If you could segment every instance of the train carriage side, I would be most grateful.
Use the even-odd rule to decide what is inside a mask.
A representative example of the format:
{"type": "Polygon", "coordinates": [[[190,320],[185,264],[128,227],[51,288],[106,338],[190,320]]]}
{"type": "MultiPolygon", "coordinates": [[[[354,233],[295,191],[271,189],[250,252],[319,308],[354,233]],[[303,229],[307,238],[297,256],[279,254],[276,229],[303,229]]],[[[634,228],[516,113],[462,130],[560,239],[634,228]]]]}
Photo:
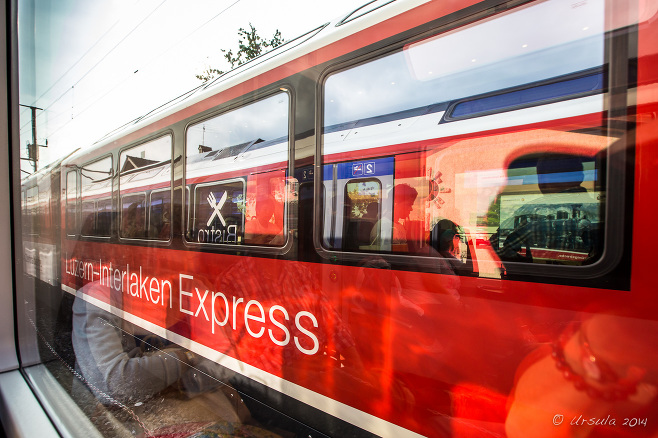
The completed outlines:
{"type": "MultiPolygon", "coordinates": [[[[490,9],[490,3],[455,8],[424,5],[389,18],[387,34],[373,17],[370,26],[337,28],[341,39],[288,58],[281,66],[275,58],[218,84],[183,104],[64,162],[61,169],[61,287],[71,295],[221,366],[223,379],[259,419],[277,418],[277,426],[332,435],[433,436],[472,436],[483,430],[498,436],[521,436],[527,428],[568,435],[570,424],[553,425],[554,415],[649,418],[655,412],[658,360],[650,350],[657,336],[649,263],[650,197],[655,184],[650,169],[656,137],[655,8],[645,2],[632,11],[622,2],[548,0],[490,9]],[[555,398],[549,387],[560,389],[567,399],[555,398]]],[[[616,433],[615,425],[599,423],[592,433],[616,433]]],[[[650,425],[639,432],[649,436],[657,430],[650,425]]],[[[25,206],[34,202],[26,190],[25,206]]]]}

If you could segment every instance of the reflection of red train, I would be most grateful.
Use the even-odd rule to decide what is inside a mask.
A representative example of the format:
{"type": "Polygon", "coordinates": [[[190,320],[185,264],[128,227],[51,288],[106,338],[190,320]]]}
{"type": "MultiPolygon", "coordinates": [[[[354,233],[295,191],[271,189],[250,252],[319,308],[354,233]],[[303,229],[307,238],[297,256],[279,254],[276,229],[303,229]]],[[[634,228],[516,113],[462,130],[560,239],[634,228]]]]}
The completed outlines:
{"type": "MultiPolygon", "coordinates": [[[[332,29],[322,28],[232,72],[89,149],[82,150],[23,183],[26,244],[26,273],[237,372],[236,390],[328,435],[436,436],[519,436],[524,429],[569,435],[574,431],[551,424],[555,414],[586,416],[649,416],[657,407],[656,312],[647,235],[651,228],[656,141],[658,22],[650,3],[611,2],[550,0],[517,6],[463,2],[386,5],[368,12],[367,6],[332,29]],[[42,218],[54,232],[42,234],[42,218]],[[602,364],[615,371],[601,376],[602,364]],[[553,357],[543,348],[554,343],[553,357]]],[[[656,434],[655,424],[640,432],[656,434]]]]}

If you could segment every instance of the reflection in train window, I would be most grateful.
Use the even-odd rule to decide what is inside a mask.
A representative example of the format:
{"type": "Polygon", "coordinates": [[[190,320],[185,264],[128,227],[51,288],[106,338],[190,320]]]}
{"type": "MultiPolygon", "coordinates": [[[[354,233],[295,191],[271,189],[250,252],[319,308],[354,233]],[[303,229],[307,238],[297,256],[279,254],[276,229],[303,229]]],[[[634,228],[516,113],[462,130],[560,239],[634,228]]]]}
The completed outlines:
{"type": "Polygon", "coordinates": [[[26,192],[26,210],[28,213],[29,221],[28,219],[27,235],[36,235],[40,234],[39,224],[40,215],[40,211],[38,199],[39,191],[37,185],[27,189],[26,192]]]}
{"type": "Polygon", "coordinates": [[[137,239],[136,238],[146,238],[146,195],[143,193],[127,195],[121,197],[121,216],[120,237],[137,239]]]}
{"type": "Polygon", "coordinates": [[[82,213],[81,216],[81,235],[88,236],[108,237],[110,234],[112,218],[111,217],[111,200],[113,168],[113,161],[111,156],[86,164],[80,169],[81,183],[82,213]],[[103,215],[99,224],[96,212],[98,212],[103,215]]]}
{"type": "Polygon", "coordinates": [[[103,237],[109,237],[111,233],[112,201],[111,198],[107,198],[103,199],[99,199],[96,204],[97,214],[95,235],[103,237]]]}
{"type": "MultiPolygon", "coordinates": [[[[547,1],[486,20],[407,45],[403,50],[331,75],[325,81],[325,134],[337,130],[362,129],[373,124],[397,120],[388,129],[392,132],[406,128],[410,124],[397,121],[436,113],[439,121],[450,101],[520,86],[532,88],[559,77],[577,72],[586,77],[604,64],[603,9],[600,3],[590,2],[575,10],[568,2],[547,1]],[[563,23],[561,27],[553,26],[551,19],[563,23]],[[509,35],[501,38],[488,38],[489,35],[509,35]],[[519,30],[513,35],[505,30],[512,28],[519,30]],[[522,51],[517,41],[525,43],[522,51]]],[[[544,101],[563,100],[582,96],[584,90],[580,86],[569,92],[562,87],[551,87],[534,105],[544,101]]],[[[359,136],[337,137],[343,140],[356,140],[359,136]]],[[[601,89],[598,82],[592,87],[601,89]]]]}
{"type": "Polygon", "coordinates": [[[52,237],[53,233],[52,223],[53,217],[53,213],[51,207],[51,193],[50,178],[39,178],[38,183],[41,188],[38,192],[38,196],[37,196],[40,214],[39,223],[39,235],[42,237],[52,237]]]}
{"type": "Polygon", "coordinates": [[[503,262],[515,262],[578,265],[592,264],[602,256],[603,242],[605,190],[601,187],[599,164],[596,160],[572,155],[548,155],[524,157],[512,163],[508,170],[508,184],[491,208],[491,217],[496,218],[487,224],[496,227],[490,241],[503,262]]]}
{"type": "Polygon", "coordinates": [[[75,235],[78,229],[77,216],[77,171],[69,171],[66,176],[66,214],[65,218],[66,224],[66,231],[67,235],[75,235]]]}
{"type": "Polygon", "coordinates": [[[245,196],[244,197],[245,185],[242,179],[195,186],[194,198],[193,239],[199,243],[232,244],[242,243],[244,230],[245,196]]]}
{"type": "Polygon", "coordinates": [[[186,131],[186,159],[185,174],[187,187],[193,191],[194,215],[187,228],[187,240],[195,243],[240,244],[280,247],[285,244],[286,232],[287,172],[289,157],[289,132],[290,98],[287,92],[278,92],[272,95],[191,125],[186,131]],[[230,173],[233,179],[226,181],[225,173],[230,173]],[[234,179],[242,173],[242,179],[234,179]]]}
{"type": "Polygon", "coordinates": [[[171,193],[169,189],[151,192],[149,215],[149,225],[148,236],[150,239],[169,240],[171,233],[171,193]]]}
{"type": "Polygon", "coordinates": [[[285,153],[282,158],[287,158],[288,140],[289,97],[287,93],[279,93],[237,109],[193,125],[187,130],[186,141],[187,152],[188,178],[194,174],[189,175],[190,171],[203,168],[213,164],[220,165],[219,161],[225,158],[241,156],[245,158],[263,155],[260,150],[268,148],[269,155],[282,149],[285,153]]]}
{"type": "Polygon", "coordinates": [[[123,150],[120,155],[120,171],[119,186],[122,203],[122,221],[120,229],[120,236],[126,238],[168,240],[170,235],[171,201],[170,197],[172,154],[172,135],[166,135],[123,150]],[[151,200],[150,219],[146,215],[146,200],[147,196],[151,200]],[[158,188],[152,192],[147,192],[153,188],[158,188]],[[132,195],[138,191],[140,195],[132,195]]]}
{"type": "Polygon", "coordinates": [[[82,224],[81,233],[84,236],[94,236],[96,225],[96,218],[95,213],[96,209],[94,200],[85,200],[82,202],[81,217],[82,224]]]}
{"type": "Polygon", "coordinates": [[[245,228],[245,243],[252,245],[282,246],[285,239],[285,229],[284,225],[286,190],[285,170],[253,175],[248,179],[247,190],[245,228]]]}
{"type": "Polygon", "coordinates": [[[344,249],[349,250],[359,250],[380,249],[378,248],[373,248],[373,240],[378,235],[376,227],[381,226],[380,218],[382,189],[380,181],[373,179],[364,179],[362,180],[353,180],[348,182],[345,187],[345,218],[344,223],[345,229],[344,233],[345,239],[344,249]]]}

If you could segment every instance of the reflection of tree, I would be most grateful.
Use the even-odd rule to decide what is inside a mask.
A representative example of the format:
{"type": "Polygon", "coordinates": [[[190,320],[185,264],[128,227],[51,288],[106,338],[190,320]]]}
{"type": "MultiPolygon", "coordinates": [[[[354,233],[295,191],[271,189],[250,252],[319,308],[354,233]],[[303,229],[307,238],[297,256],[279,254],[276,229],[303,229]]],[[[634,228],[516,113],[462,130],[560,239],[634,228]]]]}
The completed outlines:
{"type": "Polygon", "coordinates": [[[363,217],[367,210],[368,205],[372,203],[378,203],[379,199],[377,193],[365,193],[359,190],[358,186],[355,186],[353,190],[348,190],[348,196],[350,200],[352,205],[351,212],[352,217],[363,217]]]}
{"type": "MultiPolygon", "coordinates": [[[[230,50],[221,49],[223,56],[230,64],[233,69],[269,51],[284,43],[284,39],[280,31],[277,29],[271,39],[264,38],[258,35],[256,30],[253,25],[249,23],[250,30],[241,27],[238,32],[239,37],[237,50],[229,49],[230,50]]],[[[196,78],[205,82],[215,78],[224,74],[226,72],[215,68],[210,67],[200,74],[196,75],[196,78]]]]}
{"type": "Polygon", "coordinates": [[[482,224],[484,226],[494,227],[498,227],[500,222],[500,202],[501,196],[496,196],[490,205],[487,211],[486,215],[483,219],[482,224]]]}

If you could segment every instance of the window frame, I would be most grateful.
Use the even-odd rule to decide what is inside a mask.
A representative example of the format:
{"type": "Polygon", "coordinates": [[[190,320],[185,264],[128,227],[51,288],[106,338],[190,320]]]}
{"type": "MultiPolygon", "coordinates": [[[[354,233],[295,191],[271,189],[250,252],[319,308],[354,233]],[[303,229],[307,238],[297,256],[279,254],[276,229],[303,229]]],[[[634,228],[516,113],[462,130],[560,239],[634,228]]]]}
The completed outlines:
{"type": "MultiPolygon", "coordinates": [[[[174,182],[175,144],[175,136],[173,130],[167,129],[121,147],[117,152],[118,161],[117,168],[121,167],[121,159],[123,154],[128,152],[129,150],[166,137],[170,138],[170,157],[169,162],[170,170],[169,186],[157,189],[134,190],[134,192],[126,193],[126,195],[143,192],[145,193],[170,190],[170,199],[173,199],[174,182]]],[[[169,238],[165,240],[161,239],[152,239],[148,237],[149,218],[150,208],[150,194],[146,195],[145,206],[145,216],[146,220],[145,237],[131,238],[125,237],[121,235],[122,213],[122,202],[123,196],[121,190],[121,180],[122,176],[128,178],[139,173],[132,170],[122,174],[119,168],[117,171],[117,180],[119,225],[116,233],[120,242],[147,242],[151,245],[168,245],[172,242],[173,230],[171,230],[169,238]]],[[[170,205],[170,218],[173,218],[173,201],[170,205]]]]}
{"type": "MultiPolygon", "coordinates": [[[[343,247],[345,247],[345,236],[347,236],[347,232],[349,227],[351,215],[347,208],[352,206],[351,199],[349,196],[348,185],[351,184],[365,182],[376,182],[378,186],[379,192],[377,200],[378,210],[377,220],[375,221],[374,226],[376,226],[377,222],[381,222],[383,206],[383,196],[384,188],[381,180],[376,177],[368,177],[365,176],[349,179],[345,184],[343,196],[344,204],[342,231],[343,247]],[[350,200],[350,205],[347,204],[346,200],[350,200]]],[[[375,250],[367,250],[359,249],[358,253],[375,253],[381,251],[375,250]]]]}
{"type": "MultiPolygon", "coordinates": [[[[94,234],[88,235],[83,233],[83,225],[82,221],[83,205],[85,202],[83,195],[82,171],[86,166],[95,164],[109,158],[111,173],[106,179],[110,180],[109,194],[110,199],[114,200],[114,181],[116,177],[117,173],[114,166],[114,157],[111,153],[107,153],[84,163],[83,165],[79,166],[78,180],[80,184],[77,200],[79,200],[80,208],[80,213],[79,236],[86,239],[91,239],[95,240],[108,241],[112,238],[112,231],[115,225],[114,213],[110,218],[110,227],[111,233],[107,236],[101,236],[94,234]]],[[[98,196],[90,199],[94,202],[94,233],[96,229],[97,213],[96,205],[98,200],[105,199],[107,198],[103,196],[98,196]]],[[[114,201],[112,203],[112,210],[115,211],[114,208],[114,201]]]]}
{"type": "Polygon", "coordinates": [[[66,186],[64,191],[65,201],[65,211],[64,230],[67,238],[74,238],[80,234],[80,228],[79,201],[81,200],[80,191],[79,174],[77,169],[66,170],[66,178],[65,176],[66,186]],[[70,217],[69,212],[70,201],[69,192],[69,175],[75,175],[75,193],[73,199],[73,226],[68,225],[70,217]]]}
{"type": "MultiPolygon", "coordinates": [[[[190,199],[193,200],[193,214],[191,218],[191,225],[195,225],[197,218],[197,189],[212,186],[228,184],[238,182],[242,183],[242,192],[246,203],[247,181],[244,177],[237,177],[223,180],[194,184],[194,192],[190,199]]],[[[193,241],[186,241],[189,243],[195,243],[199,245],[208,245],[226,247],[237,247],[239,248],[245,246],[243,243],[238,243],[236,234],[236,243],[213,243],[193,241]]],[[[245,214],[243,211],[242,215],[241,228],[242,226],[241,235],[243,241],[244,239],[245,214]]],[[[204,201],[200,199],[199,202],[204,201]]]]}
{"type": "Polygon", "coordinates": [[[148,234],[148,217],[147,219],[148,211],[148,197],[146,191],[137,191],[135,192],[131,192],[124,195],[119,195],[119,218],[118,235],[121,240],[150,240],[145,237],[128,237],[122,235],[123,223],[124,207],[123,209],[124,201],[124,197],[128,197],[141,195],[143,200],[144,206],[144,224],[143,230],[145,236],[148,234]]]}
{"type": "MultiPolygon", "coordinates": [[[[514,276],[534,279],[531,281],[562,284],[595,284],[588,280],[601,279],[595,287],[611,288],[606,280],[608,275],[619,266],[630,261],[622,262],[622,253],[630,254],[632,242],[625,242],[619,232],[614,234],[614,229],[625,229],[625,224],[632,220],[632,210],[627,215],[625,207],[627,193],[632,193],[634,184],[631,165],[634,160],[630,155],[634,149],[634,137],[632,131],[627,131],[620,138],[613,135],[619,128],[612,116],[604,118],[606,131],[613,140],[606,150],[605,159],[606,172],[601,178],[605,183],[606,201],[603,214],[605,219],[602,256],[593,264],[579,266],[512,263],[514,276]]],[[[437,21],[430,30],[421,30],[412,35],[408,33],[403,37],[384,46],[335,60],[328,64],[317,80],[315,130],[316,134],[315,163],[316,169],[322,169],[328,164],[336,164],[346,160],[325,162],[324,146],[325,86],[327,79],[331,76],[404,50],[406,46],[459,28],[465,25],[471,25],[508,11],[484,10],[452,18],[445,17],[437,21]]],[[[627,64],[637,56],[636,33],[637,23],[630,26],[629,35],[607,31],[602,34],[604,51],[603,55],[604,83],[601,93],[607,101],[601,113],[615,114],[615,118],[625,117],[634,105],[631,73],[627,64]]],[[[359,262],[365,254],[377,254],[390,263],[402,268],[432,270],[432,256],[394,254],[382,252],[352,252],[326,248],[323,244],[324,208],[319,202],[323,185],[323,172],[316,172],[315,178],[314,215],[314,243],[321,257],[330,260],[340,259],[349,262],[359,262]]],[[[441,124],[457,104],[485,95],[477,95],[454,99],[448,103],[441,124]]],[[[487,115],[479,114],[444,122],[456,123],[487,115]]],[[[630,288],[629,278],[619,282],[625,291],[630,288]]],[[[608,20],[612,12],[607,4],[604,11],[604,18],[608,20]]],[[[473,237],[466,245],[475,245],[473,237]]],[[[499,94],[507,89],[486,94],[499,94]]],[[[550,102],[540,102],[544,105],[550,102]]],[[[568,100],[572,97],[559,100],[568,100]]]]}
{"type": "MultiPolygon", "coordinates": [[[[295,101],[296,93],[292,84],[284,82],[250,94],[248,98],[243,96],[207,111],[192,119],[185,126],[183,136],[183,167],[182,186],[186,188],[183,192],[182,206],[186,210],[183,214],[185,221],[182,243],[187,247],[226,253],[233,253],[247,251],[257,254],[270,255],[283,255],[289,253],[292,249],[294,240],[291,235],[292,211],[290,207],[295,200],[296,193],[292,189],[294,170],[294,141],[295,111],[296,105],[295,101]],[[195,191],[197,186],[208,184],[204,182],[194,183],[188,183],[188,164],[187,160],[188,142],[188,130],[195,125],[245,107],[273,96],[282,92],[288,96],[287,154],[286,158],[285,175],[286,198],[284,202],[284,243],[280,246],[266,246],[241,243],[237,244],[211,243],[190,240],[188,234],[192,229],[196,215],[195,191]]],[[[238,178],[244,180],[244,191],[246,200],[248,177],[259,173],[248,167],[238,178]]],[[[209,184],[218,184],[231,178],[208,182],[209,184]]]]}
{"type": "Polygon", "coordinates": [[[154,238],[150,238],[149,240],[159,241],[164,242],[169,242],[172,240],[173,232],[173,203],[172,192],[171,188],[163,188],[161,189],[155,189],[150,191],[148,195],[147,205],[148,207],[147,222],[147,226],[146,233],[148,237],[150,231],[151,223],[152,209],[153,201],[152,203],[153,194],[165,193],[169,192],[170,216],[170,230],[168,235],[166,239],[154,238]]]}

